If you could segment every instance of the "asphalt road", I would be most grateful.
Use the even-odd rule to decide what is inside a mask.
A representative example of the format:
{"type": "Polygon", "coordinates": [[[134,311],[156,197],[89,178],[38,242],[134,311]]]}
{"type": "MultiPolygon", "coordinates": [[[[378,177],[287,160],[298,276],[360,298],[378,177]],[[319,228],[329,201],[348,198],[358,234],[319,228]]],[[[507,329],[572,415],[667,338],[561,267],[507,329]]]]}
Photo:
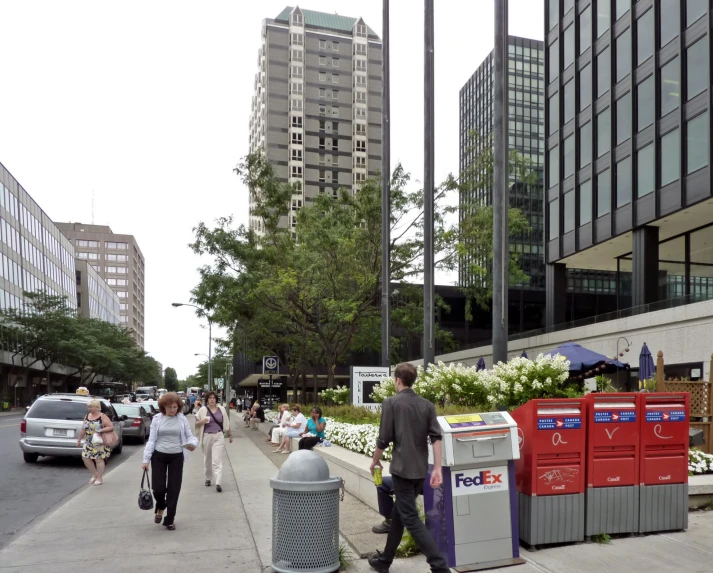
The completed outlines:
{"type": "MultiPolygon", "coordinates": [[[[22,529],[81,487],[89,487],[88,482],[91,476],[79,458],[63,458],[41,457],[36,464],[25,463],[18,443],[20,436],[20,424],[22,416],[0,416],[0,550],[10,543],[22,529]]],[[[107,473],[116,467],[143,446],[133,439],[125,440],[121,455],[112,455],[107,465],[107,473]]]]}

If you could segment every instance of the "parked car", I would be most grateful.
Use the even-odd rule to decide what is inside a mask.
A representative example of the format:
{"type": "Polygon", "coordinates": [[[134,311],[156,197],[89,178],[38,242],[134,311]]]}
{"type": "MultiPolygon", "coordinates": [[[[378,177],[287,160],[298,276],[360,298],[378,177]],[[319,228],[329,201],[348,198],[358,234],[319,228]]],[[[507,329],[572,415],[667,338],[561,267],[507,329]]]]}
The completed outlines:
{"type": "Polygon", "coordinates": [[[153,400],[153,396],[148,394],[144,394],[138,393],[137,392],[136,397],[137,402],[143,402],[151,400],[153,400]]]}
{"type": "Polygon", "coordinates": [[[120,416],[125,415],[128,419],[124,424],[124,437],[130,437],[137,438],[144,444],[150,432],[151,418],[148,413],[150,409],[144,404],[115,404],[114,408],[120,416]]]}
{"type": "Polygon", "coordinates": [[[26,463],[35,463],[39,456],[81,456],[82,447],[77,447],[76,442],[85,417],[88,413],[87,406],[91,400],[98,399],[101,404],[101,412],[107,415],[112,422],[119,440],[116,446],[111,450],[115,453],[121,453],[123,446],[124,426],[127,416],[118,414],[111,403],[106,398],[83,395],[58,393],[39,397],[32,405],[20,425],[21,437],[19,442],[26,463]]]}

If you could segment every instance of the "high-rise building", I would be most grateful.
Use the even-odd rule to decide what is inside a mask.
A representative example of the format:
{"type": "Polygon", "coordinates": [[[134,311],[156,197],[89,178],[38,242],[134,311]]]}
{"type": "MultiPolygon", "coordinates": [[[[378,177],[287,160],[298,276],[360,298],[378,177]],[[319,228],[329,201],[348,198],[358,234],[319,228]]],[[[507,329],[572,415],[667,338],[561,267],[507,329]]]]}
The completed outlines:
{"type": "Polygon", "coordinates": [[[114,291],[119,298],[121,323],[132,330],[137,343],[142,349],[144,346],[144,302],[145,290],[144,257],[133,235],[119,234],[114,233],[109,226],[74,223],[57,223],[57,226],[74,245],[77,259],[87,261],[92,269],[98,273],[114,291]]]}
{"type": "Polygon", "coordinates": [[[87,260],[75,259],[77,291],[77,308],[80,315],[87,318],[96,318],[114,324],[122,324],[119,297],[87,260]]]}
{"type": "Polygon", "coordinates": [[[547,323],[550,327],[572,319],[569,307],[562,304],[568,288],[567,269],[577,268],[609,273],[608,289],[616,303],[617,317],[713,298],[713,208],[711,158],[711,107],[710,2],[698,0],[589,0],[547,0],[545,21],[547,84],[547,148],[546,201],[547,323]]]}
{"type": "MultiPolygon", "coordinates": [[[[545,289],[543,227],[543,189],[541,183],[541,175],[544,165],[544,42],[513,36],[508,36],[509,91],[509,149],[517,152],[529,166],[529,182],[518,181],[520,173],[511,172],[509,198],[511,207],[519,208],[529,221],[531,231],[510,239],[511,250],[518,253],[521,268],[531,278],[526,288],[545,289]]],[[[494,78],[494,55],[492,51],[460,90],[460,170],[462,187],[459,200],[461,218],[467,215],[469,205],[492,205],[492,176],[483,159],[492,147],[494,78]]],[[[465,286],[473,279],[468,269],[471,258],[466,254],[459,264],[459,282],[465,286]]]]}
{"type": "MultiPolygon", "coordinates": [[[[381,115],[382,63],[381,40],[361,19],[288,7],[275,18],[263,20],[262,45],[258,54],[258,69],[255,79],[250,122],[250,152],[262,151],[274,167],[281,181],[295,185],[289,216],[280,223],[287,227],[295,226],[295,212],[322,192],[335,196],[339,188],[358,189],[367,177],[376,175],[381,167],[381,115]]],[[[263,221],[252,215],[254,204],[251,197],[250,227],[261,233],[263,221]]]]}

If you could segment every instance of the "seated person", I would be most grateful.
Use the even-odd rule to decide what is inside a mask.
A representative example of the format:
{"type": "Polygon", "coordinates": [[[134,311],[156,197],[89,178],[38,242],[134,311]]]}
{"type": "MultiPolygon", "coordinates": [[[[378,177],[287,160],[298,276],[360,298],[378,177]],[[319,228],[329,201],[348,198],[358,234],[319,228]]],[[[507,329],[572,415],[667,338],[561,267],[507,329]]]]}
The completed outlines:
{"type": "Polygon", "coordinates": [[[383,476],[381,485],[377,486],[377,496],[380,515],[384,516],[384,521],[381,523],[372,527],[372,532],[380,534],[385,534],[389,532],[394,504],[393,493],[393,482],[391,476],[383,476]]]}
{"type": "Polygon", "coordinates": [[[292,420],[287,425],[287,430],[278,448],[272,452],[277,453],[289,454],[291,447],[291,439],[294,438],[299,437],[304,433],[307,422],[304,415],[301,412],[301,406],[298,404],[292,408],[292,420]]]}
{"type": "Polygon", "coordinates": [[[265,423],[265,416],[263,408],[260,406],[259,402],[256,402],[253,407],[253,412],[252,416],[250,420],[250,426],[253,430],[257,430],[258,423],[265,423]]]}
{"type": "Polygon", "coordinates": [[[299,450],[307,449],[310,450],[317,444],[324,440],[324,431],[326,427],[326,421],[322,416],[321,408],[314,406],[311,411],[311,417],[307,422],[306,431],[303,432],[302,437],[299,442],[299,450]]]}
{"type": "Polygon", "coordinates": [[[286,427],[291,418],[289,404],[280,404],[277,422],[273,427],[268,434],[268,437],[266,441],[273,443],[275,446],[279,445],[286,432],[286,427]]]}

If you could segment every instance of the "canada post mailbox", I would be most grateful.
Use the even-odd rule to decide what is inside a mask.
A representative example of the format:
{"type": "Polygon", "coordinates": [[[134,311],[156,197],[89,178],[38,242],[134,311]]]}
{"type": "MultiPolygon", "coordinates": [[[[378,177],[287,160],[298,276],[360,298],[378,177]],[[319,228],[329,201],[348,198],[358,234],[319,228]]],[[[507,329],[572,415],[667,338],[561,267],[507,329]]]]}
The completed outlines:
{"type": "Polygon", "coordinates": [[[639,529],[640,533],[686,529],[688,522],[688,451],[690,408],[690,393],[641,393],[640,400],[641,458],[640,463],[640,506],[639,529]]]}
{"type": "Polygon", "coordinates": [[[584,502],[586,427],[587,427],[585,399],[538,399],[530,401],[511,413],[518,426],[520,458],[515,461],[518,498],[520,539],[531,546],[584,540],[584,502]]]}
{"type": "Polygon", "coordinates": [[[592,536],[602,533],[637,533],[639,526],[639,492],[640,440],[639,393],[592,393],[587,396],[587,446],[585,506],[585,536],[592,536]]]}
{"type": "MultiPolygon", "coordinates": [[[[443,486],[434,490],[428,486],[429,476],[424,489],[424,505],[427,525],[450,567],[465,571],[525,562],[519,556],[517,512],[514,484],[514,461],[519,455],[516,423],[507,412],[495,412],[439,417],[438,421],[443,433],[443,486]]],[[[429,471],[434,467],[431,451],[429,471]]]]}

